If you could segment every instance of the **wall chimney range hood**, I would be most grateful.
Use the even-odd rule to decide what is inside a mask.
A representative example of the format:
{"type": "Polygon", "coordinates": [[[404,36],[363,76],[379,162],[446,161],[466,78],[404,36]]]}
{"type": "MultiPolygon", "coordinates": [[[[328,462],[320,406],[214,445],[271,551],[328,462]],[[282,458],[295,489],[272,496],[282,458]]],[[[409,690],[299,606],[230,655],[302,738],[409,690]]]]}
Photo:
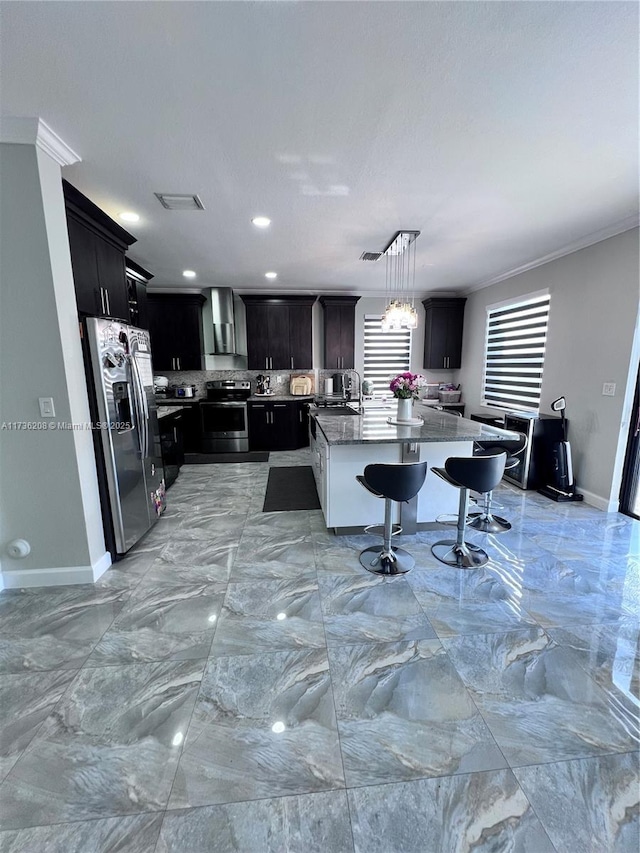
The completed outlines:
{"type": "Polygon", "coordinates": [[[212,334],[213,346],[208,355],[233,355],[237,353],[234,314],[233,292],[231,288],[211,288],[207,295],[210,303],[212,315],[212,334]]]}

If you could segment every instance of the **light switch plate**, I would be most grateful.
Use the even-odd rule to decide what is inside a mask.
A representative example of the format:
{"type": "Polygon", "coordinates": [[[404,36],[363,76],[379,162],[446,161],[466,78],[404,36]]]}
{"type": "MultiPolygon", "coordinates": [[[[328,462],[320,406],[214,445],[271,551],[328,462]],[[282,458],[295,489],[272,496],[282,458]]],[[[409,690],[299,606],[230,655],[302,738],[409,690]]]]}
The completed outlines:
{"type": "Polygon", "coordinates": [[[55,410],[53,398],[39,398],[40,417],[44,418],[51,418],[55,417],[55,410]]]}
{"type": "Polygon", "coordinates": [[[615,396],[616,387],[616,383],[611,382],[603,383],[602,394],[604,396],[611,396],[611,397],[615,396]]]}

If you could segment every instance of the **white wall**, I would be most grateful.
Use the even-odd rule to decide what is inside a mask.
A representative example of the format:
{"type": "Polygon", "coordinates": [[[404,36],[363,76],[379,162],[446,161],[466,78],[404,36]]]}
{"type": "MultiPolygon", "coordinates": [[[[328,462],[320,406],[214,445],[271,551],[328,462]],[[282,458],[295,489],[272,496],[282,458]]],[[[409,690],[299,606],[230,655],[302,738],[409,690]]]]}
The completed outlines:
{"type": "Polygon", "coordinates": [[[465,310],[462,368],[458,373],[467,405],[466,413],[493,411],[480,406],[486,319],[486,306],[547,288],[551,295],[549,328],[542,387],[541,412],[549,412],[549,402],[562,395],[566,396],[574,467],[579,489],[591,503],[606,509],[617,509],[620,483],[620,458],[627,440],[633,382],[628,382],[630,375],[635,379],[637,359],[634,349],[640,295],[638,229],[634,229],[469,295],[465,310]],[[616,382],[616,397],[602,397],[603,382],[616,382]]]}
{"type": "MultiPolygon", "coordinates": [[[[32,144],[1,144],[0,155],[0,422],[41,423],[38,397],[54,397],[56,423],[90,423],[59,165],[32,144]]],[[[0,494],[2,582],[11,587],[92,581],[111,564],[105,549],[91,431],[57,429],[7,430],[0,430],[0,494]],[[31,553],[24,559],[11,559],[6,553],[7,542],[22,537],[31,544],[31,553]]]]}

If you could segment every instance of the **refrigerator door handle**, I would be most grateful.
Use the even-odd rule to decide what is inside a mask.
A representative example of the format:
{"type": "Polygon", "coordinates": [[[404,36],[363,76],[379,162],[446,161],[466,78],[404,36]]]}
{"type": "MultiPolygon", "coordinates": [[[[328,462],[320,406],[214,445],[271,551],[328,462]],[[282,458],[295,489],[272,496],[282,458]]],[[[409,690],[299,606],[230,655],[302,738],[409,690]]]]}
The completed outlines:
{"type": "Polygon", "coordinates": [[[137,368],[135,364],[135,359],[129,355],[127,359],[129,363],[132,381],[131,384],[135,410],[136,424],[138,435],[138,442],[141,458],[144,459],[146,454],[146,439],[144,434],[146,433],[146,424],[140,398],[139,392],[137,368]]]}
{"type": "Polygon", "coordinates": [[[147,399],[143,383],[137,363],[134,356],[132,360],[134,365],[137,380],[139,396],[142,406],[142,410],[144,421],[144,458],[148,458],[149,454],[149,426],[150,418],[147,399]]]}

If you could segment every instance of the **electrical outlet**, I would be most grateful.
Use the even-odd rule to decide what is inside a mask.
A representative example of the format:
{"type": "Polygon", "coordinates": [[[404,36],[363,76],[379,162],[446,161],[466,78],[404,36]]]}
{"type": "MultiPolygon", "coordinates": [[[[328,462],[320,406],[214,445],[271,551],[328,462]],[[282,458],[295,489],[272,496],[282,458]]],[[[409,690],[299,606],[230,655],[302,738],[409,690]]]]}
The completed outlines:
{"type": "Polygon", "coordinates": [[[603,384],[602,393],[603,396],[608,396],[612,397],[615,396],[616,387],[616,383],[611,382],[607,382],[603,384]]]}
{"type": "Polygon", "coordinates": [[[51,418],[55,417],[55,410],[54,405],[53,398],[39,398],[40,417],[45,418],[51,418]]]}

